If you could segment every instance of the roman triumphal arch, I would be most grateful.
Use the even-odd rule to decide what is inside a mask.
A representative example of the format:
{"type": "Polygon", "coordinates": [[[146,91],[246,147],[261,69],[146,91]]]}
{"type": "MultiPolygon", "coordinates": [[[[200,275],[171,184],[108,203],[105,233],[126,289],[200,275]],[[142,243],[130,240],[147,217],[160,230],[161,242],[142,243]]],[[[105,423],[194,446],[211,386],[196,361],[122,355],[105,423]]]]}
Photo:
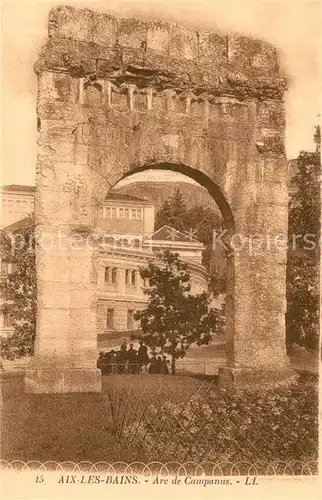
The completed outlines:
{"type": "Polygon", "coordinates": [[[281,240],[287,233],[286,159],[284,149],[284,78],[280,75],[276,51],[270,44],[240,36],[225,36],[214,33],[190,31],[173,23],[152,22],[112,17],[108,15],[64,6],[54,8],[49,14],[49,35],[35,68],[38,78],[37,124],[38,128],[38,157],[36,187],[37,267],[38,304],[35,355],[25,375],[25,387],[28,392],[49,392],[100,391],[100,375],[96,367],[96,290],[95,247],[87,242],[95,237],[98,209],[111,187],[120,179],[134,171],[158,165],[179,170],[193,177],[208,189],[222,210],[228,229],[240,243],[231,258],[227,287],[227,366],[220,371],[220,383],[240,386],[284,384],[293,378],[286,353],[284,336],[286,248],[281,240]],[[253,243],[264,235],[267,243],[258,246],[253,243]]]}

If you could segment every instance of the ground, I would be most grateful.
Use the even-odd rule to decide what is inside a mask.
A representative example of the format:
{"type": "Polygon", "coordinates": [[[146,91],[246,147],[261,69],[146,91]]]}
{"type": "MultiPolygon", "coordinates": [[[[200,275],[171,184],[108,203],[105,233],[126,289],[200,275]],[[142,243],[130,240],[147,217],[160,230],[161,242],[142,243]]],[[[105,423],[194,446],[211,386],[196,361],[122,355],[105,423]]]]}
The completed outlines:
{"type": "MultiPolygon", "coordinates": [[[[84,460],[113,462],[122,460],[130,463],[136,456],[130,446],[124,446],[117,437],[119,433],[123,415],[137,417],[146,404],[153,404],[159,408],[165,401],[177,403],[188,401],[192,395],[210,390],[216,390],[216,377],[198,376],[191,374],[173,376],[150,375],[146,374],[136,375],[108,376],[103,377],[101,394],[37,395],[26,395],[23,391],[23,370],[10,370],[10,365],[18,364],[5,362],[0,381],[2,395],[1,444],[1,458],[9,461],[16,460],[28,461],[32,460],[45,461],[49,460],[79,462],[84,460]]],[[[318,355],[296,347],[291,354],[292,365],[299,373],[318,374],[318,355]]],[[[202,363],[207,362],[206,354],[214,356],[217,364],[223,363],[224,359],[220,351],[209,352],[209,348],[191,351],[191,356],[185,360],[188,368],[192,364],[200,370],[202,363]]],[[[144,461],[144,456],[140,455],[140,460],[144,461]]]]}
{"type": "Polygon", "coordinates": [[[2,381],[2,403],[1,458],[7,460],[19,460],[28,461],[32,460],[45,461],[49,460],[62,461],[70,460],[78,462],[83,460],[98,461],[132,461],[134,457],[129,455],[129,451],[126,447],[119,445],[109,430],[109,426],[111,415],[111,403],[107,396],[108,387],[112,398],[115,392],[130,395],[129,406],[138,403],[137,393],[142,393],[142,387],[148,383],[148,390],[143,397],[142,404],[144,404],[144,397],[151,399],[151,395],[159,394],[162,399],[167,392],[167,397],[178,399],[189,396],[197,391],[205,382],[188,377],[172,376],[167,377],[155,375],[140,376],[140,385],[137,384],[137,376],[123,376],[103,377],[103,394],[33,395],[28,396],[22,392],[22,376],[8,377],[2,381]]]}
{"type": "MultiPolygon", "coordinates": [[[[213,394],[220,405],[220,398],[216,382],[189,376],[135,375],[109,376],[103,377],[103,389],[101,394],[27,395],[23,392],[22,375],[6,374],[1,377],[2,404],[1,435],[1,459],[6,460],[37,461],[44,462],[49,460],[59,462],[69,461],[76,462],[87,461],[94,462],[105,461],[109,463],[123,461],[127,463],[135,461],[148,462],[144,447],[138,452],[124,437],[122,433],[124,425],[131,426],[141,418],[147,405],[153,405],[157,411],[167,403],[182,404],[186,407],[193,394],[213,394]]],[[[305,426],[307,417],[315,410],[315,405],[305,386],[302,385],[300,398],[304,414],[298,414],[294,408],[295,400],[291,401],[298,422],[296,425],[301,428],[301,421],[305,426]]],[[[244,401],[240,411],[248,411],[244,401]]],[[[309,381],[311,387],[316,384],[316,379],[309,381]]],[[[294,421],[291,413],[291,426],[294,431],[294,421]]],[[[282,397],[284,407],[288,400],[282,397]]],[[[264,416],[263,425],[267,427],[264,416]]],[[[269,423],[269,432],[273,432],[269,423]]],[[[315,441],[314,432],[311,440],[315,441]]]]}

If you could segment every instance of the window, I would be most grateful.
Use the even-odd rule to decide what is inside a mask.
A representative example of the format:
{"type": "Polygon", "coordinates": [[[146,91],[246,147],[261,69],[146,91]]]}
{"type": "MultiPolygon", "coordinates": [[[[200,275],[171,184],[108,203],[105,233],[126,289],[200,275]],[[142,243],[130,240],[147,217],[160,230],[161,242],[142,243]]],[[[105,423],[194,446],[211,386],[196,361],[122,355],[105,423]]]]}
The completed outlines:
{"type": "Polygon", "coordinates": [[[110,269],[109,267],[105,267],[104,275],[104,279],[105,283],[109,283],[110,279],[110,269]]]}
{"type": "Polygon", "coordinates": [[[130,284],[130,271],[127,269],[125,272],[125,284],[128,285],[130,284]]]}
{"type": "Polygon", "coordinates": [[[9,272],[9,262],[5,261],[1,261],[1,275],[4,276],[8,276],[9,272]]]}
{"type": "Polygon", "coordinates": [[[107,312],[107,328],[110,329],[114,329],[114,309],[109,309],[108,307],[107,312]]]}
{"type": "Polygon", "coordinates": [[[129,330],[133,330],[134,328],[134,311],[132,310],[128,310],[127,313],[127,329],[129,330]]]}
{"type": "Polygon", "coordinates": [[[117,283],[117,268],[113,268],[112,271],[112,283],[115,284],[117,283]]]}
{"type": "Polygon", "coordinates": [[[114,219],[116,218],[116,208],[111,208],[111,218],[114,219]]]}
{"type": "Polygon", "coordinates": [[[132,219],[135,220],[142,220],[142,210],[140,209],[132,209],[132,219]]]}
{"type": "Polygon", "coordinates": [[[144,278],[143,285],[146,289],[147,288],[149,287],[149,279],[148,278],[144,278]]]}
{"type": "Polygon", "coordinates": [[[107,218],[110,219],[111,217],[111,208],[109,207],[103,207],[102,210],[102,216],[103,218],[107,218]]]}
{"type": "Polygon", "coordinates": [[[5,312],[3,314],[3,328],[11,328],[13,324],[13,322],[12,318],[9,313],[5,312]]]}
{"type": "Polygon", "coordinates": [[[114,244],[114,238],[110,237],[104,237],[104,244],[109,246],[113,246],[114,244]]]}
{"type": "Polygon", "coordinates": [[[132,285],[135,285],[136,283],[136,272],[134,269],[131,274],[131,281],[132,285]]]}
{"type": "Polygon", "coordinates": [[[132,243],[133,243],[133,247],[135,248],[139,248],[140,244],[140,240],[138,239],[134,239],[132,243]]]}
{"type": "Polygon", "coordinates": [[[10,270],[9,268],[9,273],[12,274],[18,271],[18,268],[16,263],[11,263],[10,270]]]}
{"type": "Polygon", "coordinates": [[[28,213],[29,211],[29,209],[28,204],[26,200],[23,200],[21,203],[21,211],[24,213],[28,213]]]}
{"type": "Polygon", "coordinates": [[[127,208],[119,208],[119,219],[129,219],[129,209],[127,208]]]}

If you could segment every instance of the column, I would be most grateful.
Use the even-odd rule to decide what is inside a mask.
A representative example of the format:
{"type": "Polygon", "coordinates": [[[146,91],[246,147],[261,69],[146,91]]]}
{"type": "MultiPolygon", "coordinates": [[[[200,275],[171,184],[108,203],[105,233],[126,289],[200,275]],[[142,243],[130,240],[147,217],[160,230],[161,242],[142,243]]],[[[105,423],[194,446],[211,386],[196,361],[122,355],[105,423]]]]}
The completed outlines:
{"type": "Polygon", "coordinates": [[[227,327],[226,340],[227,366],[219,371],[219,381],[222,386],[233,386],[242,388],[273,387],[290,384],[296,380],[297,376],[293,370],[286,352],[285,331],[286,296],[286,260],[287,238],[287,196],[283,189],[283,181],[276,191],[267,182],[251,186],[254,193],[256,188],[259,196],[250,197],[251,190],[245,181],[245,193],[240,196],[234,213],[235,219],[235,235],[240,241],[234,240],[234,250],[228,263],[227,300],[227,327]]]}

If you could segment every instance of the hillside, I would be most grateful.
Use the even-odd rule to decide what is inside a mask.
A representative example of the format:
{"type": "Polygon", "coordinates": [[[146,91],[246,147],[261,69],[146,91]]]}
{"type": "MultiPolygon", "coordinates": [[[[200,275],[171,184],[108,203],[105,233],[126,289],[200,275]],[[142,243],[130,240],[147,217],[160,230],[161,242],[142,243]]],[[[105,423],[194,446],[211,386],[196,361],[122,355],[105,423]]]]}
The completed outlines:
{"type": "Polygon", "coordinates": [[[141,181],[139,182],[135,182],[119,188],[114,188],[112,192],[130,194],[140,198],[144,198],[156,203],[156,210],[158,210],[159,206],[163,204],[165,200],[174,194],[177,188],[179,188],[187,205],[189,206],[198,205],[206,206],[219,211],[215,202],[206,190],[200,186],[183,182],[151,182],[153,181],[145,182],[141,181]]]}

